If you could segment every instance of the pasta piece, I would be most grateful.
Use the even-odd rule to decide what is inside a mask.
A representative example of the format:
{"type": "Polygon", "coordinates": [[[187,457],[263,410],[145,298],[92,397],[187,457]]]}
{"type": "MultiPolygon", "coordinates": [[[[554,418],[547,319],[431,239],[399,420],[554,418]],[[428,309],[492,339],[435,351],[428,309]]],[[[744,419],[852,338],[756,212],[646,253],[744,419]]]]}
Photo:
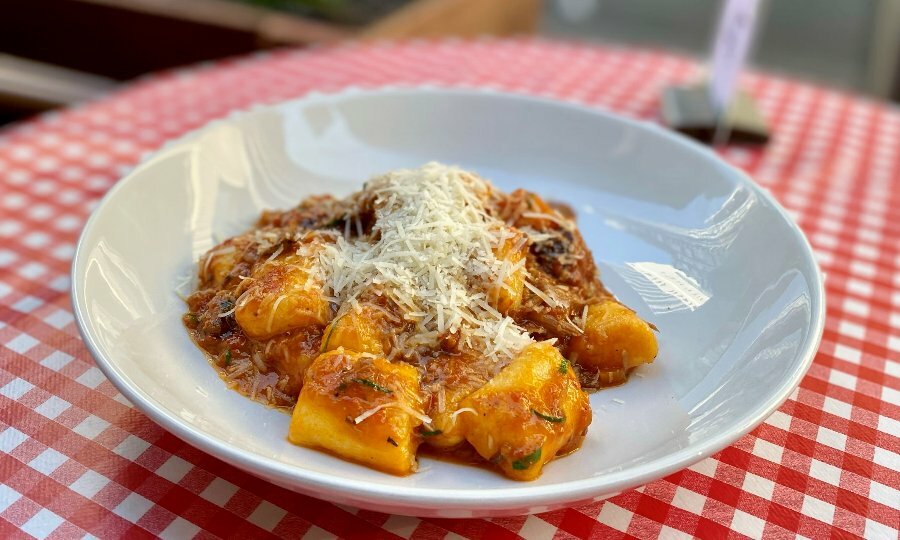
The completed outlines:
{"type": "Polygon", "coordinates": [[[295,255],[289,255],[261,265],[253,272],[252,283],[237,304],[235,311],[235,319],[247,335],[255,339],[266,339],[292,329],[313,325],[325,325],[330,314],[330,306],[323,293],[321,285],[317,283],[309,283],[309,262],[295,255]]]}
{"type": "Polygon", "coordinates": [[[254,228],[213,248],[199,260],[197,289],[189,298],[183,320],[195,342],[206,351],[229,386],[255,400],[280,408],[294,407],[288,435],[290,442],[318,449],[394,474],[408,474],[416,469],[416,450],[421,443],[462,460],[490,461],[503,474],[518,481],[538,478],[546,462],[579,448],[592,416],[584,389],[624,382],[633,366],[653,361],[658,351],[654,328],[621,304],[603,287],[592,256],[576,226],[573,211],[522,189],[506,195],[476,175],[432,162],[418,169],[394,171],[371,179],[358,192],[340,200],[327,195],[307,198],[291,210],[264,212],[254,228]]]}
{"type": "Polygon", "coordinates": [[[591,419],[591,411],[587,395],[583,392],[573,369],[550,342],[541,342],[527,347],[490,382],[460,402],[461,408],[475,410],[470,414],[461,414],[458,418],[469,442],[481,456],[497,466],[508,476],[517,480],[532,480],[539,476],[544,465],[558,455],[579,447],[591,419]]]}
{"type": "Polygon", "coordinates": [[[303,384],[308,368],[319,354],[322,330],[320,326],[305,328],[284,337],[273,339],[270,346],[266,347],[266,355],[268,363],[275,367],[276,372],[282,376],[288,376],[282,388],[285,393],[293,397],[297,396],[303,384]]]}
{"type": "Polygon", "coordinates": [[[485,371],[489,364],[474,362],[472,357],[461,355],[447,355],[431,359],[426,366],[423,382],[423,387],[432,389],[432,397],[429,413],[433,423],[429,426],[422,426],[421,433],[425,443],[435,448],[448,449],[456,447],[465,441],[463,425],[459,418],[465,411],[460,412],[460,401],[485,384],[490,377],[485,371]]]}
{"type": "Polygon", "coordinates": [[[526,274],[525,265],[525,259],[527,252],[526,236],[508,227],[506,230],[510,237],[505,239],[498,247],[494,249],[494,253],[498,260],[502,261],[500,281],[494,284],[491,300],[495,308],[501,313],[505,315],[521,305],[526,274]]]}
{"type": "Polygon", "coordinates": [[[589,305],[584,328],[584,333],[571,339],[567,354],[581,366],[593,371],[604,372],[619,372],[626,371],[641,364],[653,362],[658,352],[657,340],[649,324],[638,317],[635,312],[613,300],[609,300],[602,303],[589,305]]]}
{"type": "Polygon", "coordinates": [[[221,288],[226,282],[232,270],[241,258],[250,241],[247,236],[239,236],[228,240],[208,251],[205,256],[200,259],[199,270],[200,283],[207,287],[221,288]]]}
{"type": "Polygon", "coordinates": [[[517,228],[529,227],[538,231],[543,231],[554,228],[570,227],[570,220],[557,212],[554,208],[535,193],[519,189],[510,194],[509,199],[524,202],[524,207],[519,209],[512,223],[517,228]]]}
{"type": "Polygon", "coordinates": [[[352,307],[336,317],[325,329],[322,345],[322,352],[334,350],[340,347],[352,351],[369,353],[379,356],[383,356],[389,353],[391,346],[390,337],[392,333],[384,309],[368,304],[361,304],[358,311],[352,307]]]}
{"type": "Polygon", "coordinates": [[[413,366],[403,363],[391,363],[384,359],[338,349],[319,356],[310,367],[293,413],[289,433],[289,440],[294,444],[326,450],[340,457],[394,474],[405,475],[415,471],[419,437],[414,435],[414,430],[428,418],[423,414],[418,372],[413,366]]]}

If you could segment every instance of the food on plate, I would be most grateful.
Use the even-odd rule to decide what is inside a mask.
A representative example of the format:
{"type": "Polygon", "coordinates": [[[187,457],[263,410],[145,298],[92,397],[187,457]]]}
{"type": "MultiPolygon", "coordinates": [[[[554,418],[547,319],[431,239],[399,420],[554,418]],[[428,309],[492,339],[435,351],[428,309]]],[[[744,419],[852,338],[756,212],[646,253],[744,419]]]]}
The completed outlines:
{"type": "Polygon", "coordinates": [[[341,200],[327,195],[309,197],[289,211],[264,211],[254,228],[214,247],[199,259],[197,288],[187,299],[186,327],[229,385],[255,400],[292,411],[288,440],[400,476],[416,471],[419,447],[446,456],[470,455],[515,480],[538,478],[545,464],[579,448],[592,418],[586,390],[623,383],[633,368],[653,361],[658,351],[654,328],[618,301],[601,284],[596,266],[571,216],[524,189],[505,194],[475,174],[434,162],[416,169],[393,171],[369,180],[361,190],[341,200]]]}

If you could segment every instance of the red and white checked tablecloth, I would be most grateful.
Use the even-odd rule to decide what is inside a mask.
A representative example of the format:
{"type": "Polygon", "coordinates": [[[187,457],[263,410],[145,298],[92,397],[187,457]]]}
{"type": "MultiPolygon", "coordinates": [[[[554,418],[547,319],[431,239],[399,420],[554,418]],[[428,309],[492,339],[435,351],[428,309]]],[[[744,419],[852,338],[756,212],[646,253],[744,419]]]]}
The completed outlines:
{"type": "Polygon", "coordinates": [[[12,127],[0,134],[0,537],[248,537],[253,536],[455,538],[560,538],[598,536],[669,537],[767,537],[840,535],[896,539],[900,528],[900,187],[900,110],[884,104],[777,78],[752,75],[743,80],[774,127],[774,140],[764,149],[728,148],[722,154],[774,193],[810,237],[827,277],[828,313],[822,346],[806,378],[776,414],[733,446],[686,470],[602,502],[538,515],[482,520],[417,519],[357,510],[295,494],[244,473],[180,441],[138,412],[103,376],[78,337],[69,301],[69,266],[79,231],[100,197],[146,153],[167,140],[237,108],[357,85],[418,84],[487,86],[577,101],[641,118],[656,118],[663,86],[694,80],[699,71],[692,61],[663,54],[548,42],[483,40],[371,45],[273,53],[149,77],[95,102],[12,127]]]}

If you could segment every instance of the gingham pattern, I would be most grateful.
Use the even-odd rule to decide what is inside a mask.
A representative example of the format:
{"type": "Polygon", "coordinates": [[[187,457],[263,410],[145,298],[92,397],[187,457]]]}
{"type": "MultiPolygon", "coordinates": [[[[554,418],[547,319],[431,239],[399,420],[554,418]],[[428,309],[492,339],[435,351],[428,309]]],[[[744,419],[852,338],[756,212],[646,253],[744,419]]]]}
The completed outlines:
{"type": "Polygon", "coordinates": [[[730,148],[722,154],[774,193],[809,235],[827,275],[828,314],[822,346],[807,377],[779,411],[735,445],[686,470],[611,499],[544,514],[488,520],[415,519],[356,510],[293,494],[250,476],[183,443],[138,413],[99,372],[77,334],[68,298],[70,260],[80,228],[101,195],[144,154],[169,139],[237,108],[356,85],[421,84],[488,86],[582,102],[637,117],[655,118],[663,86],[693,80],[699,72],[694,62],[662,54],[544,42],[488,41],[366,45],[263,55],[150,77],[106,98],[5,130],[0,139],[0,537],[235,536],[460,538],[561,538],[598,536],[669,537],[769,537],[842,535],[897,539],[900,520],[900,131],[900,112],[886,105],[781,79],[751,75],[744,80],[774,128],[774,138],[765,150],[730,148]]]}

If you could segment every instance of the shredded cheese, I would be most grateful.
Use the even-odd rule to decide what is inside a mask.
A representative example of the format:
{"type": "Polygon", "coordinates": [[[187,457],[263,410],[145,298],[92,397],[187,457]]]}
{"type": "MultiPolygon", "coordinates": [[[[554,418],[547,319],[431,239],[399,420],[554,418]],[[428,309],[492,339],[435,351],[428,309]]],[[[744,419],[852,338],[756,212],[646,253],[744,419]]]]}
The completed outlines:
{"type": "Polygon", "coordinates": [[[263,373],[267,371],[267,367],[263,361],[261,354],[257,351],[250,356],[252,361],[259,371],[263,373]]]}
{"type": "Polygon", "coordinates": [[[418,169],[395,171],[369,181],[362,195],[374,197],[375,218],[371,232],[364,237],[349,239],[349,218],[346,222],[345,236],[325,245],[318,255],[318,263],[313,271],[325,286],[325,294],[339,305],[348,304],[359,310],[357,298],[375,289],[399,307],[403,318],[415,325],[413,333],[400,339],[408,346],[435,347],[443,335],[458,334],[461,341],[493,362],[507,362],[533,341],[525,330],[484,302],[487,292],[513,272],[522,268],[524,262],[514,264],[498,259],[494,251],[510,234],[504,223],[488,214],[484,206],[493,188],[485,181],[457,168],[431,163],[418,169]]]}
{"type": "Polygon", "coordinates": [[[175,286],[174,290],[180,297],[185,298],[184,290],[186,286],[190,292],[193,288],[193,276],[187,275],[186,277],[182,277],[178,285],[175,286]]]}
{"type": "Polygon", "coordinates": [[[422,413],[416,410],[405,403],[401,401],[396,403],[396,407],[402,410],[406,413],[416,418],[424,424],[428,425],[432,424],[432,420],[429,416],[422,413]]]}
{"type": "Polygon", "coordinates": [[[238,297],[235,303],[237,308],[243,308],[251,299],[253,295],[251,293],[253,289],[247,289],[238,297]]]}
{"type": "Polygon", "coordinates": [[[451,423],[455,424],[457,416],[464,412],[468,412],[474,414],[478,414],[476,409],[465,407],[457,410],[450,414],[451,423]]]}
{"type": "Polygon", "coordinates": [[[446,407],[446,402],[445,389],[443,385],[437,385],[436,393],[437,407],[437,413],[443,413],[446,407]]]}
{"type": "Polygon", "coordinates": [[[530,290],[542,300],[549,306],[553,308],[557,307],[558,303],[550,296],[543,291],[538,288],[527,281],[524,281],[524,286],[530,290]]]}
{"type": "Polygon", "coordinates": [[[565,314],[565,319],[569,324],[576,332],[580,334],[584,334],[584,331],[581,326],[572,321],[568,314],[565,314]]]}
{"type": "Polygon", "coordinates": [[[207,254],[206,258],[201,275],[205,278],[208,274],[210,264],[214,258],[221,255],[225,255],[233,253],[237,250],[234,246],[227,246],[218,250],[211,251],[207,254]]]}
{"type": "Polygon", "coordinates": [[[225,378],[228,380],[235,379],[238,377],[251,370],[253,366],[248,362],[243,364],[239,367],[233,371],[227,374],[225,378]]]}
{"type": "Polygon", "coordinates": [[[524,212],[520,215],[525,218],[547,220],[555,223],[566,229],[571,230],[573,227],[573,222],[558,215],[534,212],[524,212]]]}
{"type": "Polygon", "coordinates": [[[418,419],[425,424],[431,424],[432,420],[430,417],[419,412],[401,401],[393,401],[381,404],[369,409],[362,413],[354,419],[354,424],[359,424],[383,409],[390,408],[396,408],[418,419]]]}
{"type": "Polygon", "coordinates": [[[284,245],[282,244],[267,258],[266,263],[273,261],[276,258],[281,254],[284,248],[284,245]]]}
{"type": "Polygon", "coordinates": [[[280,295],[274,302],[271,310],[269,313],[267,321],[267,331],[271,333],[273,321],[278,308],[281,302],[287,298],[287,295],[280,295]]]}
{"type": "Polygon", "coordinates": [[[369,409],[357,416],[354,420],[354,424],[358,424],[380,411],[380,410],[391,407],[396,406],[399,402],[389,402],[381,404],[369,409]]]}

